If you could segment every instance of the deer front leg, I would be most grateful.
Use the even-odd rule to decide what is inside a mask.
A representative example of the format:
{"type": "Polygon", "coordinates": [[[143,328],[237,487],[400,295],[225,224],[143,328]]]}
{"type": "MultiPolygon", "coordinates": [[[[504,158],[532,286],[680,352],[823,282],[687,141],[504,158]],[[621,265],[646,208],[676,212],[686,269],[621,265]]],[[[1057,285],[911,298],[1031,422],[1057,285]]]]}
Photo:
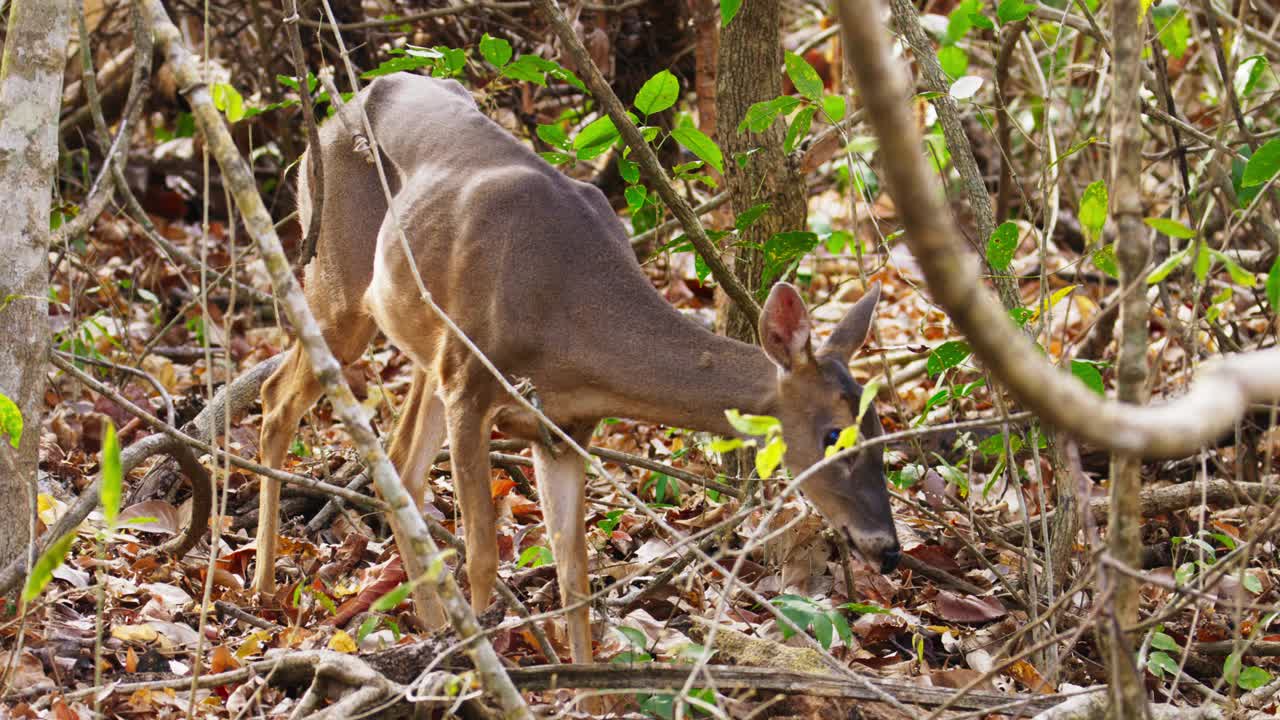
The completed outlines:
{"type": "MultiPolygon", "coordinates": [[[[263,384],[261,394],[263,409],[263,420],[260,441],[262,461],[270,468],[280,468],[302,416],[322,394],[322,386],[315,377],[301,347],[294,343],[284,362],[263,384]]],[[[252,588],[263,595],[272,595],[275,591],[275,562],[280,520],[279,513],[280,481],[261,477],[258,520],[256,563],[252,588]]]]}
{"type": "Polygon", "coordinates": [[[452,471],[456,495],[460,504],[465,534],[466,568],[471,590],[471,605],[477,613],[487,607],[496,581],[498,564],[495,518],[491,489],[491,469],[488,452],[490,430],[488,409],[474,397],[451,398],[446,412],[452,471]]]}
{"type": "MultiPolygon", "coordinates": [[[[557,569],[562,606],[566,608],[589,597],[588,551],[585,533],[585,465],[582,458],[566,446],[560,446],[558,455],[543,444],[533,444],[534,466],[548,535],[557,569]]],[[[589,606],[583,604],[567,612],[571,656],[575,663],[592,663],[592,651],[589,606]]]]}

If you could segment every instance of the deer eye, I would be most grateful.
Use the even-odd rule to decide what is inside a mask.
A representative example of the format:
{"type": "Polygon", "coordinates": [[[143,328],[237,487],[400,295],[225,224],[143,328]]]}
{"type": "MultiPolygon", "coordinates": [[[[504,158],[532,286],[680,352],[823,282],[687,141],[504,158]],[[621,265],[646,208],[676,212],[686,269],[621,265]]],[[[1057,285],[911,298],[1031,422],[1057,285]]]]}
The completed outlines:
{"type": "Polygon", "coordinates": [[[824,449],[832,446],[836,444],[840,435],[840,430],[836,429],[831,429],[826,434],[823,441],[823,445],[824,449]]]}

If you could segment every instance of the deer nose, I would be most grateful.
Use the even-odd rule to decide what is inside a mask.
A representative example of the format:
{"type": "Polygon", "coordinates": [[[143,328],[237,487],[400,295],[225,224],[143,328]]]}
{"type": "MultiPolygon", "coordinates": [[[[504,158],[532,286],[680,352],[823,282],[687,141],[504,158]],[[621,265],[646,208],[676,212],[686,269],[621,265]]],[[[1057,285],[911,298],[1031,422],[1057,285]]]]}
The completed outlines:
{"type": "Polygon", "coordinates": [[[886,549],[881,556],[881,573],[886,575],[894,571],[898,566],[901,559],[901,553],[900,548],[896,543],[891,547],[886,549]]]}

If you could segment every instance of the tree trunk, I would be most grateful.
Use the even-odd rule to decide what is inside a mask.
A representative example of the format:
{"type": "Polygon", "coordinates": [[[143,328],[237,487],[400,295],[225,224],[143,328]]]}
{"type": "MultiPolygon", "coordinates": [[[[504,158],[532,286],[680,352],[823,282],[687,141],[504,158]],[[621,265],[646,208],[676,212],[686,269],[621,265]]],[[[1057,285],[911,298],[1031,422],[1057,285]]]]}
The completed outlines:
{"type": "Polygon", "coordinates": [[[58,150],[58,120],[70,30],[71,0],[14,0],[10,12],[7,38],[0,67],[0,181],[7,195],[0,205],[0,391],[16,403],[26,426],[16,452],[6,439],[0,443],[0,566],[6,564],[27,549],[37,469],[46,354],[49,335],[47,300],[47,242],[49,231],[52,185],[58,150]]]}
{"type": "MultiPolygon", "coordinates": [[[[733,250],[735,273],[747,289],[758,296],[762,280],[763,255],[755,246],[763,245],[775,232],[805,230],[807,214],[805,181],[798,164],[787,157],[783,148],[784,130],[782,122],[775,122],[765,133],[739,133],[736,129],[752,104],[773,99],[782,93],[781,3],[776,0],[754,0],[743,3],[737,15],[721,32],[717,86],[717,140],[723,151],[727,188],[731,193],[731,205],[735,215],[761,203],[770,203],[770,210],[743,233],[741,246],[733,250]],[[741,168],[735,160],[735,155],[756,149],[741,168]]],[[[730,337],[748,342],[756,342],[756,330],[735,307],[722,303],[718,323],[722,331],[730,337]]]]}
{"type": "MultiPolygon", "coordinates": [[[[1147,358],[1149,312],[1143,278],[1151,255],[1140,196],[1142,129],[1138,115],[1142,38],[1138,23],[1139,0],[1119,0],[1112,6],[1113,74],[1111,105],[1111,186],[1113,215],[1118,229],[1115,247],[1123,293],[1120,303],[1120,327],[1117,358],[1117,400],[1137,404],[1146,402],[1147,358]]],[[[1141,671],[1135,664],[1133,639],[1121,630],[1137,623],[1139,611],[1138,584],[1133,578],[1112,570],[1104,580],[1113,592],[1108,638],[1111,699],[1109,718],[1138,718],[1146,716],[1146,694],[1141,671]]],[[[1141,527],[1140,498],[1142,461],[1139,456],[1116,453],[1111,462],[1110,511],[1107,548],[1113,560],[1134,569],[1141,569],[1141,527]]]]}

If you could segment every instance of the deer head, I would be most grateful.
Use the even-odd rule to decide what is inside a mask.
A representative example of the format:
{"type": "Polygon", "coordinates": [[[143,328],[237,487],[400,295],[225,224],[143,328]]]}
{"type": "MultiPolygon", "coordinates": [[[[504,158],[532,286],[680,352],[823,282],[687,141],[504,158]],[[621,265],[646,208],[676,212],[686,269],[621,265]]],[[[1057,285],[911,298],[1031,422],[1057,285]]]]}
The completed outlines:
{"type": "MultiPolygon", "coordinates": [[[[818,352],[811,349],[811,319],[796,288],[784,282],[773,287],[761,313],[759,331],[764,351],[778,368],[775,414],[781,422],[787,468],[797,475],[824,458],[826,448],[835,444],[841,431],[856,421],[863,388],[851,377],[847,362],[866,339],[880,292],[880,283],[873,284],[845,316],[818,352]]],[[[901,559],[884,473],[882,449],[877,447],[828,465],[800,489],[866,560],[879,564],[882,573],[891,572],[901,559]]],[[[860,440],[882,434],[882,428],[872,402],[863,415],[859,429],[860,440]]]]}

